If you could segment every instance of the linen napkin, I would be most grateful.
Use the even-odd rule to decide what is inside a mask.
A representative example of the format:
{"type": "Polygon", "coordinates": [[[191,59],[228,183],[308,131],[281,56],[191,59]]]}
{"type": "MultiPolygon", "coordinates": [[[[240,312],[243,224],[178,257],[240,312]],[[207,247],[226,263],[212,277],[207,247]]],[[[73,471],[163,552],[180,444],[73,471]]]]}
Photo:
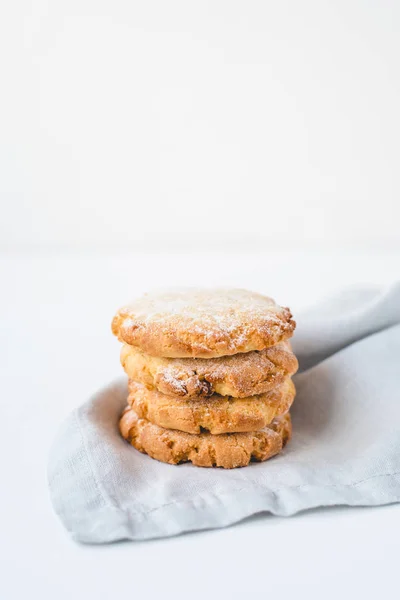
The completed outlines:
{"type": "Polygon", "coordinates": [[[299,324],[292,343],[300,363],[300,372],[295,378],[297,396],[292,409],[293,438],[280,455],[264,463],[253,463],[248,467],[231,470],[197,468],[188,463],[177,466],[160,463],[138,452],[121,438],[118,431],[118,420],[127,398],[127,381],[123,378],[101,390],[71,414],[59,433],[51,451],[48,474],[51,497],[56,512],[74,540],[88,543],[105,543],[125,539],[140,540],[173,535],[188,531],[227,526],[253,514],[264,511],[285,517],[313,507],[337,505],[379,505],[400,501],[400,282],[386,289],[370,288],[348,290],[296,317],[299,324]]]}

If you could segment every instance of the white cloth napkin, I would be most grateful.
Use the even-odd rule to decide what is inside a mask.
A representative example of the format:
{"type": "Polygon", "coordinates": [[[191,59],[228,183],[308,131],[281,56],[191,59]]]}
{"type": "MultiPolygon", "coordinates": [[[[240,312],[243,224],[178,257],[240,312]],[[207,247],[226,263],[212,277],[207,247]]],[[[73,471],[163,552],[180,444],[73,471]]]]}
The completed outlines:
{"type": "Polygon", "coordinates": [[[227,526],[262,510],[285,517],[313,507],[337,505],[379,505],[400,501],[400,283],[383,290],[374,288],[349,290],[297,317],[298,327],[292,344],[300,362],[301,371],[295,378],[297,397],[293,406],[293,438],[282,454],[264,463],[255,463],[245,468],[230,470],[197,468],[188,463],[177,466],[160,463],[138,452],[120,437],[117,426],[119,416],[126,403],[127,389],[126,380],[121,380],[100,391],[85,404],[73,412],[61,430],[51,451],[49,466],[49,485],[54,508],[74,540],[90,543],[102,543],[125,539],[137,540],[174,535],[186,531],[227,526]]]}

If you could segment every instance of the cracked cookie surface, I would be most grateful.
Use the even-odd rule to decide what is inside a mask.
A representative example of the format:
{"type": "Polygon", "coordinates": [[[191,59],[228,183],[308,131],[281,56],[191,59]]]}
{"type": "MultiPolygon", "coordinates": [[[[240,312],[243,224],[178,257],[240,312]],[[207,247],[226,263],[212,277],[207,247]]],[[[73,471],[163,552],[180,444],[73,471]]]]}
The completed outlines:
{"type": "Polygon", "coordinates": [[[263,350],[237,354],[230,356],[211,359],[191,358],[162,358],[154,357],[144,353],[140,350],[126,344],[122,346],[120,358],[123,367],[129,378],[144,384],[148,387],[156,389],[164,394],[184,398],[208,397],[216,393],[225,396],[240,398],[266,393],[282,383],[289,376],[293,375],[297,371],[298,362],[291,349],[289,341],[281,343],[263,350]]]}
{"type": "Polygon", "coordinates": [[[257,431],[269,425],[273,419],[286,413],[294,400],[295,388],[291,379],[287,378],[283,383],[265,394],[240,399],[224,396],[214,395],[206,399],[184,399],[168,396],[155,390],[149,390],[145,385],[129,380],[129,390],[128,403],[138,416],[164,428],[178,430],[193,434],[199,434],[202,430],[206,430],[212,434],[247,432],[257,431]]]}
{"type": "Polygon", "coordinates": [[[170,357],[197,357],[208,358],[232,355],[267,348],[291,337],[296,325],[288,308],[280,307],[272,299],[250,291],[239,289],[192,289],[188,288],[174,291],[149,293],[118,311],[112,322],[112,331],[121,341],[136,347],[153,356],[170,357]]]}
{"type": "Polygon", "coordinates": [[[165,429],[151,423],[145,419],[140,419],[133,409],[127,406],[120,420],[119,426],[121,434],[128,442],[138,450],[160,461],[173,464],[191,461],[194,465],[204,467],[213,467],[234,468],[248,465],[252,461],[264,461],[279,453],[291,436],[291,422],[289,413],[273,420],[269,427],[257,432],[239,433],[231,433],[216,435],[205,433],[196,435],[173,430],[165,429]]]}

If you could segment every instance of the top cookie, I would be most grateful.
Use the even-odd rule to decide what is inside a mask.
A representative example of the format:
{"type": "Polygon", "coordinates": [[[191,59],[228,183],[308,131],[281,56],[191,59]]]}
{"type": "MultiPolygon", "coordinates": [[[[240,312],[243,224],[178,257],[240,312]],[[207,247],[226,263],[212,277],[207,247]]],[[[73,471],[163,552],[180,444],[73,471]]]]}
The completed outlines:
{"type": "Polygon", "coordinates": [[[292,336],[296,324],[289,309],[278,306],[272,299],[253,292],[240,289],[188,289],[165,292],[155,292],[147,294],[118,311],[112,322],[112,331],[121,341],[139,348],[150,355],[164,357],[190,357],[209,358],[230,355],[264,349],[292,336]]]}

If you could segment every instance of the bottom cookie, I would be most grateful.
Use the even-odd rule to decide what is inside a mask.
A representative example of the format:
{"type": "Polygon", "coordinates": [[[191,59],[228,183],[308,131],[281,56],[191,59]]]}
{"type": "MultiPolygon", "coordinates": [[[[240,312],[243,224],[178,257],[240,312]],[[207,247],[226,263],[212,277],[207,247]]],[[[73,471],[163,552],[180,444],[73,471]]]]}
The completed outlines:
{"type": "Polygon", "coordinates": [[[133,409],[127,406],[120,420],[119,426],[121,434],[128,442],[138,450],[160,461],[173,464],[191,461],[194,465],[204,467],[213,467],[234,468],[248,465],[251,460],[258,461],[265,461],[280,452],[291,436],[291,421],[289,413],[273,420],[269,426],[259,431],[242,433],[231,433],[216,435],[207,433],[191,434],[175,430],[165,429],[146,420],[139,418],[133,409]]]}

